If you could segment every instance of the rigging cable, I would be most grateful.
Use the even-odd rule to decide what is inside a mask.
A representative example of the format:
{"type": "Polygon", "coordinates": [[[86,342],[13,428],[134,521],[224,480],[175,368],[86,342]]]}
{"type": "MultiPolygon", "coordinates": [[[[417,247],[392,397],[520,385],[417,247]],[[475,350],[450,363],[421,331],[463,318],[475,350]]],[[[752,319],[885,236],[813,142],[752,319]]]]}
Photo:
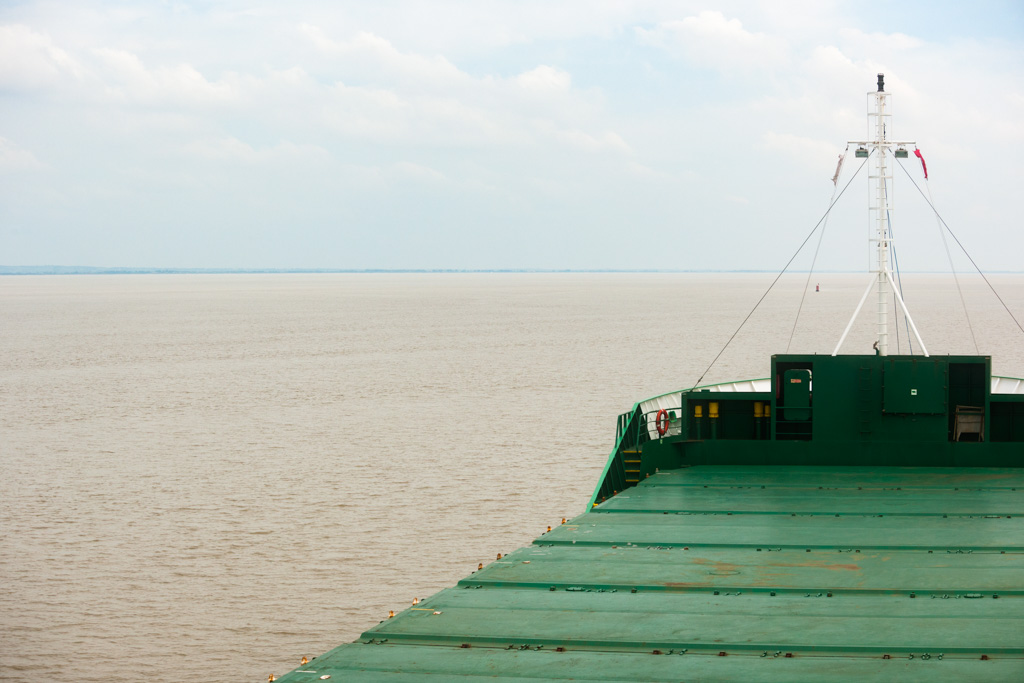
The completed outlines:
{"type": "MultiPolygon", "coordinates": [[[[809,286],[824,235],[827,227],[829,212],[826,212],[824,221],[812,262],[794,321],[789,340],[786,349],[786,353],[789,353],[799,319],[809,286]]],[[[829,203],[830,208],[835,200],[838,187],[837,182],[845,156],[849,150],[848,144],[840,156],[839,164],[833,179],[834,185],[834,190],[829,203]]]]}
{"type": "Polygon", "coordinates": [[[777,283],[813,235],[827,218],[832,209],[848,188],[863,168],[868,159],[866,157],[861,165],[846,184],[843,189],[829,206],[825,213],[818,221],[800,245],[751,310],[726,342],[718,353],[691,388],[690,392],[697,387],[718,360],[746,323],[777,283]]]}
{"type": "Polygon", "coordinates": [[[935,208],[933,204],[913,179],[901,162],[901,168],[911,181],[933,211],[937,219],[940,223],[949,233],[979,274],[1021,332],[1024,333],[1024,328],[1014,315],[1010,309],[969,253],[948,225],[935,208]]]}
{"type": "MultiPolygon", "coordinates": [[[[895,283],[899,290],[900,295],[905,303],[906,298],[902,288],[901,272],[898,263],[898,259],[893,229],[892,228],[891,211],[887,207],[886,212],[887,223],[896,278],[897,282],[895,283]]],[[[894,294],[893,300],[894,312],[894,319],[898,321],[895,327],[897,339],[897,353],[899,349],[899,330],[898,326],[899,308],[894,294]]],[[[907,331],[908,345],[910,353],[913,354],[913,349],[912,340],[909,327],[909,322],[904,313],[904,320],[907,331]]],[[[888,204],[888,187],[886,182],[884,188],[886,199],[886,204],[888,204]]]]}
{"type": "MultiPolygon", "coordinates": [[[[980,353],[964,296],[960,285],[959,280],[951,255],[945,233],[939,220],[936,212],[938,230],[941,238],[958,292],[965,315],[974,346],[976,354],[980,353]]],[[[928,194],[928,200],[934,210],[934,203],[930,189],[930,185],[926,174],[925,179],[925,184],[928,194]]]]}

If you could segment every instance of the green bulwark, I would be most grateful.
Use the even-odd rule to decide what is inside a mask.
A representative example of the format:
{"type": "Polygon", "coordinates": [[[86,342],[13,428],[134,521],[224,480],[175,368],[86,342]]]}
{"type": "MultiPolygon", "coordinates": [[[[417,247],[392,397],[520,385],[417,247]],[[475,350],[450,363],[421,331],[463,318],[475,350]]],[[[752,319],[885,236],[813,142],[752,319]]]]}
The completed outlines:
{"type": "Polygon", "coordinates": [[[426,600],[368,630],[358,641],[334,649],[278,680],[285,681],[485,681],[731,681],[971,681],[1024,680],[1024,394],[992,394],[988,357],[785,356],[774,356],[768,391],[680,391],[675,408],[643,402],[619,418],[616,444],[588,511],[426,600]]]}

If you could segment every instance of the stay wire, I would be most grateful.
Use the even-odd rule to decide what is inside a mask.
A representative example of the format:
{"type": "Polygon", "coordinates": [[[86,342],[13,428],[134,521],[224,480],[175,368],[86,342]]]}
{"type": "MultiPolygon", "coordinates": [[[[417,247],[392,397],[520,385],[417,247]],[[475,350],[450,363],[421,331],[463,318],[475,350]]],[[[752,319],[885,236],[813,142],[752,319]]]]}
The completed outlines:
{"type": "MultiPolygon", "coordinates": [[[[891,216],[891,212],[887,209],[886,214],[889,237],[893,259],[893,265],[895,269],[896,282],[901,298],[906,301],[902,286],[901,272],[898,263],[898,255],[895,240],[891,216]]],[[[893,299],[894,313],[894,320],[897,320],[895,327],[897,339],[897,350],[899,350],[899,334],[898,319],[900,310],[894,295],[893,299]]],[[[910,353],[913,354],[913,341],[909,327],[909,321],[904,312],[904,321],[907,333],[908,345],[910,353]]],[[[886,200],[888,204],[888,184],[885,183],[886,200]]]]}
{"type": "Polygon", "coordinates": [[[997,299],[1020,330],[1024,334],[1024,328],[1014,315],[1010,309],[969,253],[936,209],[933,204],[917,184],[901,162],[900,167],[908,177],[925,200],[934,213],[937,219],[955,241],[997,299]]]}
{"type": "MultiPolygon", "coordinates": [[[[827,211],[825,215],[825,221],[823,225],[809,271],[793,325],[788,343],[785,352],[789,353],[791,346],[806,297],[809,287],[809,283],[813,273],[816,262],[827,226],[829,212],[827,211]]],[[[837,185],[836,185],[829,203],[829,208],[834,203],[836,196],[837,185]]],[[[849,145],[848,144],[842,156],[849,152],[849,145]]]]}
{"type": "Polygon", "coordinates": [[[756,303],[709,365],[694,384],[689,391],[696,389],[704,378],[721,356],[766,297],[802,250],[813,235],[827,218],[832,209],[848,188],[867,162],[866,157],[861,165],[831,203],[826,211],[802,242],[798,248],[756,303]]]}
{"type": "MultiPolygon", "coordinates": [[[[980,352],[970,318],[969,313],[956,270],[953,262],[944,231],[940,222],[937,219],[937,226],[945,249],[952,273],[958,292],[965,315],[974,346],[976,354],[980,352]]],[[[925,178],[925,186],[928,191],[928,198],[930,203],[934,206],[930,185],[925,178]]]]}

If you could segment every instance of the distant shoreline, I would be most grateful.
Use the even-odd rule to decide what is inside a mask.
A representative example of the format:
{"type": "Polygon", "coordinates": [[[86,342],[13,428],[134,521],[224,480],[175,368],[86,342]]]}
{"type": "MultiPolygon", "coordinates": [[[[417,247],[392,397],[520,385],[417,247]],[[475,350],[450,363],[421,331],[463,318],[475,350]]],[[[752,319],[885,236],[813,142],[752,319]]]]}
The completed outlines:
{"type": "MultiPolygon", "coordinates": [[[[349,269],[229,268],[145,268],[123,267],[59,266],[0,266],[0,276],[49,275],[143,275],[196,274],[203,275],[226,274],[660,274],[711,274],[715,273],[732,274],[751,274],[778,273],[778,270],[759,269],[721,270],[705,269],[697,270],[643,269],[349,269]]],[[[867,272],[862,270],[821,270],[816,272],[822,274],[853,274],[867,272]]],[[[907,274],[948,274],[948,271],[903,271],[907,274]]],[[[1020,274],[1024,271],[987,271],[988,274],[1020,274]]],[[[807,273],[807,270],[789,270],[788,273],[807,273]]]]}
{"type": "Polygon", "coordinates": [[[395,269],[373,268],[368,269],[296,268],[148,268],[122,267],[59,266],[0,266],[0,275],[74,275],[97,274],[425,274],[524,273],[528,274],[587,273],[762,273],[778,271],[760,270],[673,270],[651,269],[432,269],[395,269]]]}

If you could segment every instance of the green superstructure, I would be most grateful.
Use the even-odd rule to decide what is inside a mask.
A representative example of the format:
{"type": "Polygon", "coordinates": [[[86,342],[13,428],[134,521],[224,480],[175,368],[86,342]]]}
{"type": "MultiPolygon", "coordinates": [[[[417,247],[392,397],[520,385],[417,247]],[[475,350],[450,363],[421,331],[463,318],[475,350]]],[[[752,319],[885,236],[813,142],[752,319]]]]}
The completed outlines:
{"type": "Polygon", "coordinates": [[[656,471],[691,465],[809,465],[967,467],[1019,467],[1024,465],[1024,394],[993,393],[989,356],[856,356],[774,355],[771,378],[746,383],[759,391],[724,391],[722,385],[695,389],[642,402],[619,418],[618,441],[592,503],[608,498],[656,471]],[[659,412],[665,434],[657,433],[659,412]]]}

